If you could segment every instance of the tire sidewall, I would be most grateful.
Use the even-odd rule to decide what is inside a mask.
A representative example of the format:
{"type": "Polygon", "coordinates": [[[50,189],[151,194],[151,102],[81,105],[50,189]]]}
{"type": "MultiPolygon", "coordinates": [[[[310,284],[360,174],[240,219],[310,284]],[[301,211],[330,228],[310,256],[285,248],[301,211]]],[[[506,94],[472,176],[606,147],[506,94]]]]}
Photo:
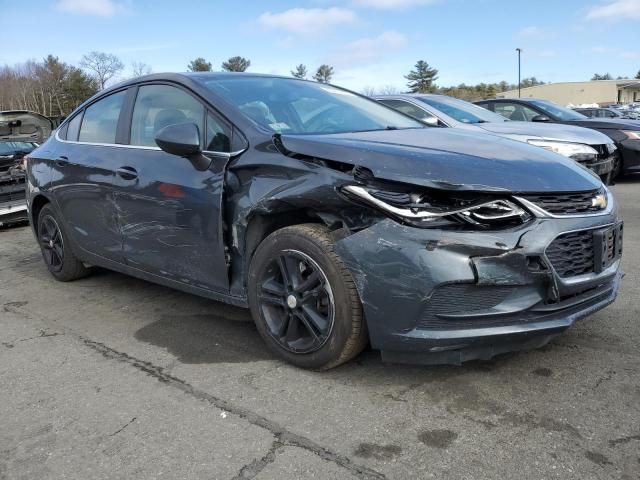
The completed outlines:
{"type": "Polygon", "coordinates": [[[250,264],[248,280],[248,296],[250,309],[258,330],[270,349],[289,362],[299,367],[311,369],[320,369],[339,358],[352,333],[353,312],[352,299],[339,268],[334,262],[328,252],[310,236],[291,229],[284,229],[267,237],[259,246],[250,264]],[[258,286],[263,273],[273,258],[286,250],[294,250],[302,252],[311,258],[320,268],[328,280],[334,299],[334,324],[328,339],[320,349],[310,353],[298,354],[285,350],[271,335],[262,314],[257,297],[258,293],[258,286]]]}
{"type": "Polygon", "coordinates": [[[72,272],[76,267],[74,263],[78,261],[73,255],[70,249],[68,238],[59,218],[51,204],[47,204],[42,207],[39,213],[37,221],[37,238],[47,270],[58,280],[66,280],[72,273],[72,272]],[[44,220],[47,216],[51,217],[57,225],[61,235],[63,247],[62,268],[58,271],[53,271],[47,262],[42,245],[41,238],[41,234],[44,220]]]}

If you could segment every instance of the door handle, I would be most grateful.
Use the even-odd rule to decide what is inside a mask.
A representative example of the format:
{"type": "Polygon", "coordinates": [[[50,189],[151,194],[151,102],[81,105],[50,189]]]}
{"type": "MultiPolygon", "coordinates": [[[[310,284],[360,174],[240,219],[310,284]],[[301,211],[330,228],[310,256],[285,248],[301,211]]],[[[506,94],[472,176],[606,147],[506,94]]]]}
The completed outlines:
{"type": "Polygon", "coordinates": [[[133,180],[137,178],[138,174],[135,168],[127,166],[119,167],[116,171],[117,175],[124,179],[129,180],[133,180]]]}
{"type": "Polygon", "coordinates": [[[55,160],[55,164],[60,167],[64,167],[64,166],[68,165],[69,162],[68,157],[64,156],[60,156],[55,160]]]}

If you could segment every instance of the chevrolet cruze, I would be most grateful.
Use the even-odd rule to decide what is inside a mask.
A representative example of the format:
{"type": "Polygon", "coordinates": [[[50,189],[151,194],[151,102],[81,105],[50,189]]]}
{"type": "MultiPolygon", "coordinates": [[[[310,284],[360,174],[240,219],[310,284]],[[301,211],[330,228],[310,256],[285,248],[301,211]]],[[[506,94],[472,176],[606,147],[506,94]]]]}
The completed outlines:
{"type": "Polygon", "coordinates": [[[47,268],[56,279],[67,282],[85,276],[96,265],[206,297],[250,308],[259,332],[269,347],[288,362],[304,368],[327,369],[349,360],[369,344],[388,361],[429,364],[452,363],[541,346],[576,322],[613,302],[619,289],[623,230],[613,196],[596,175],[566,157],[516,141],[463,130],[430,128],[375,101],[333,86],[289,78],[235,73],[155,74],[125,82],[101,92],[79,107],[27,161],[29,215],[47,268]]]}

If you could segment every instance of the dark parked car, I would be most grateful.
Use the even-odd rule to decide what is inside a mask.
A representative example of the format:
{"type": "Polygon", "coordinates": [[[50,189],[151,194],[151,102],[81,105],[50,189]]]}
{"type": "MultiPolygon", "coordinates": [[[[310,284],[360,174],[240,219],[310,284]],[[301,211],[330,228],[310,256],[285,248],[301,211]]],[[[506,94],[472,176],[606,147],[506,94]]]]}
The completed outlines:
{"type": "Polygon", "coordinates": [[[155,74],[126,82],[99,93],[76,110],[49,140],[27,159],[29,207],[33,228],[50,273],[63,282],[86,276],[89,265],[97,265],[210,298],[250,308],[258,330],[269,347],[281,357],[302,368],[327,369],[356,356],[368,342],[391,362],[454,363],[542,345],[577,321],[613,302],[619,289],[622,230],[614,198],[597,176],[570,160],[540,148],[486,134],[426,127],[414,119],[352,92],[325,84],[272,76],[203,73],[197,74],[155,74]]]}
{"type": "Polygon", "coordinates": [[[640,171],[640,123],[633,120],[589,118],[573,110],[558,105],[550,101],[528,98],[509,98],[503,99],[482,100],[476,104],[502,115],[511,120],[522,121],[558,123],[595,129],[609,136],[616,144],[619,154],[616,160],[613,173],[613,179],[626,172],[640,171]]]}
{"type": "Polygon", "coordinates": [[[25,192],[25,174],[22,163],[23,157],[34,149],[50,135],[52,126],[48,118],[34,112],[22,111],[0,111],[0,226],[24,222],[28,220],[25,192]]]}
{"type": "Polygon", "coordinates": [[[532,144],[573,159],[598,174],[604,182],[609,183],[614,162],[617,154],[615,145],[607,136],[594,130],[567,125],[555,125],[536,123],[513,122],[499,115],[466,101],[438,94],[396,94],[373,97],[382,103],[428,124],[479,131],[532,144]]]}
{"type": "Polygon", "coordinates": [[[572,109],[590,118],[602,118],[625,119],[636,120],[640,119],[640,114],[630,110],[621,110],[613,108],[605,108],[597,107],[581,108],[577,107],[572,109]]]}

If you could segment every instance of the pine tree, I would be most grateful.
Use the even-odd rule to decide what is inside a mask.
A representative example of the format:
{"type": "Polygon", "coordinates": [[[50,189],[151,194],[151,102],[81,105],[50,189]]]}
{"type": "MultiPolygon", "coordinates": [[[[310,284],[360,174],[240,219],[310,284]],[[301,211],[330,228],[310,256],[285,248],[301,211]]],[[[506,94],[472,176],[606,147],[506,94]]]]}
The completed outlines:
{"type": "Polygon", "coordinates": [[[291,75],[296,78],[303,79],[305,79],[307,75],[307,68],[304,64],[300,64],[295,67],[295,68],[296,69],[291,71],[291,75]]]}
{"type": "Polygon", "coordinates": [[[332,66],[326,64],[322,64],[317,70],[314,76],[315,80],[320,83],[329,83],[334,74],[334,70],[332,66]]]}
{"type": "Polygon", "coordinates": [[[212,67],[211,62],[207,62],[203,57],[198,57],[190,62],[188,66],[188,70],[192,72],[196,72],[211,71],[212,67]]]}
{"type": "Polygon", "coordinates": [[[223,70],[231,72],[242,72],[246,71],[251,64],[250,60],[240,56],[235,56],[228,59],[227,61],[223,62],[221,66],[223,70]]]}
{"type": "Polygon", "coordinates": [[[410,81],[407,84],[411,93],[426,93],[434,91],[436,87],[433,82],[437,79],[438,70],[430,67],[426,61],[420,60],[415,64],[415,70],[412,70],[405,78],[410,81]]]}

